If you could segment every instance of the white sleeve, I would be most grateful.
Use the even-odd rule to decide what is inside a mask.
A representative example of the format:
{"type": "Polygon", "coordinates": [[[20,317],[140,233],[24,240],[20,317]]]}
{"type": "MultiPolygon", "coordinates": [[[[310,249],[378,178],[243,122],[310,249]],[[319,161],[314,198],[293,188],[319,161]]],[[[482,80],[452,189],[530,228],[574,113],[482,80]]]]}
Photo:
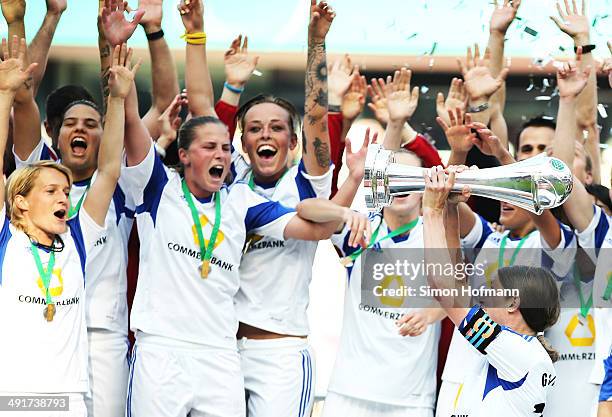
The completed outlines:
{"type": "Polygon", "coordinates": [[[30,154],[26,160],[22,160],[17,156],[13,145],[13,154],[17,170],[18,169],[27,166],[39,161],[46,160],[52,160],[57,161],[58,157],[49,145],[48,146],[42,137],[38,144],[30,154]]]}
{"type": "Polygon", "coordinates": [[[245,179],[247,172],[251,169],[249,164],[236,148],[233,147],[231,161],[231,165],[232,181],[233,183],[245,179]]]}
{"type": "MultiPolygon", "coordinates": [[[[328,199],[331,194],[331,190],[333,173],[334,165],[330,165],[329,169],[323,174],[319,176],[314,176],[307,173],[303,162],[301,162],[298,167],[298,171],[296,179],[296,183],[298,184],[298,188],[301,188],[299,183],[300,177],[307,181],[310,185],[314,193],[314,197],[328,199]]],[[[299,193],[302,197],[302,192],[299,193]]]]}
{"type": "Polygon", "coordinates": [[[473,214],[475,219],[474,225],[470,231],[465,237],[461,239],[461,247],[465,249],[472,249],[476,248],[480,249],[488,237],[493,231],[489,223],[481,216],[474,212],[473,214]]]}
{"type": "Polygon", "coordinates": [[[167,169],[158,155],[155,150],[153,142],[152,142],[146,157],[140,164],[133,166],[127,166],[125,156],[123,161],[120,179],[120,183],[125,190],[127,200],[138,209],[142,208],[143,212],[156,201],[159,201],[159,198],[168,179],[167,169]]]}
{"type": "Polygon", "coordinates": [[[96,242],[105,232],[106,228],[99,225],[90,217],[85,208],[82,208],[75,217],[68,221],[69,228],[78,250],[83,250],[87,254],[92,249],[96,242]]]}
{"type": "Polygon", "coordinates": [[[561,233],[561,239],[556,248],[551,248],[540,233],[540,242],[544,252],[544,256],[549,258],[552,264],[550,268],[557,277],[565,277],[573,266],[577,251],[577,240],[572,230],[567,226],[559,222],[561,233]]]}
{"type": "Polygon", "coordinates": [[[247,206],[245,217],[245,228],[248,234],[252,233],[277,239],[284,240],[284,232],[285,228],[289,222],[296,214],[294,209],[284,206],[278,202],[272,201],[250,190],[246,184],[241,183],[233,186],[240,187],[246,200],[247,206]]]}
{"type": "Polygon", "coordinates": [[[576,233],[578,237],[578,242],[582,248],[593,248],[597,249],[601,248],[604,241],[610,229],[610,224],[612,223],[612,219],[604,213],[600,207],[593,205],[594,213],[592,220],[585,230],[576,233]]]}

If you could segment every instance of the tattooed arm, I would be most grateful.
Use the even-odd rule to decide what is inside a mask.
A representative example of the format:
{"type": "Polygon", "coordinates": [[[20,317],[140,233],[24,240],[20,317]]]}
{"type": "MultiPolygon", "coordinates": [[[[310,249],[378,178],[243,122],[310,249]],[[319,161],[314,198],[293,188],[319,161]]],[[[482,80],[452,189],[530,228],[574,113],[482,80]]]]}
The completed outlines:
{"type": "Polygon", "coordinates": [[[308,54],[305,84],[305,112],[302,148],[302,158],[307,171],[311,175],[322,175],[329,170],[330,162],[330,142],[327,123],[328,102],[327,81],[327,69],[325,39],[335,15],[331,7],[324,2],[316,4],[316,0],[311,0],[310,9],[310,20],[308,34],[308,54]]]}

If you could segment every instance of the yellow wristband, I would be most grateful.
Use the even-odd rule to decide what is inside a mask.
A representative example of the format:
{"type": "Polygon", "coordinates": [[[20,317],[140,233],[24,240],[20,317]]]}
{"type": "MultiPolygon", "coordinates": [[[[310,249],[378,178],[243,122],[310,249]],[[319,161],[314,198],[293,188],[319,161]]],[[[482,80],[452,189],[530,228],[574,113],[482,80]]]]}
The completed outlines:
{"type": "Polygon", "coordinates": [[[207,37],[205,32],[199,32],[195,33],[186,33],[181,36],[181,38],[185,40],[188,44],[199,45],[205,45],[207,37]]]}

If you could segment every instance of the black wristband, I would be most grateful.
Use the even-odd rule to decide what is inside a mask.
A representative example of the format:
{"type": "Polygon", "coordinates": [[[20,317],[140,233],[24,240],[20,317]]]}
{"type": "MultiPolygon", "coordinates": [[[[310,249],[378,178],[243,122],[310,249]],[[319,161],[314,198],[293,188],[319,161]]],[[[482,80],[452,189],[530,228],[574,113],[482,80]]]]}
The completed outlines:
{"type": "MultiPolygon", "coordinates": [[[[590,44],[588,45],[583,45],[582,48],[582,54],[589,53],[595,49],[596,47],[596,45],[590,44]]],[[[578,47],[574,47],[574,52],[576,53],[578,49],[578,47]]]]}
{"type": "Polygon", "coordinates": [[[164,33],[162,29],[159,30],[159,31],[151,33],[146,34],[147,39],[150,41],[152,41],[160,39],[163,37],[164,37],[164,33]]]}

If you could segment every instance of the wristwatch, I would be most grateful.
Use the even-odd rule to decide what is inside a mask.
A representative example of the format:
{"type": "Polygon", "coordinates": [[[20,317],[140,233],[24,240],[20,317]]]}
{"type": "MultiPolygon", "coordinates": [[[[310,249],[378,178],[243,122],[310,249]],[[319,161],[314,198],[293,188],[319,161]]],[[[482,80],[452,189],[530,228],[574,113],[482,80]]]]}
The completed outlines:
{"type": "Polygon", "coordinates": [[[484,103],[479,105],[475,107],[469,106],[468,107],[468,112],[471,113],[479,113],[489,109],[489,103],[487,102],[484,103]]]}

